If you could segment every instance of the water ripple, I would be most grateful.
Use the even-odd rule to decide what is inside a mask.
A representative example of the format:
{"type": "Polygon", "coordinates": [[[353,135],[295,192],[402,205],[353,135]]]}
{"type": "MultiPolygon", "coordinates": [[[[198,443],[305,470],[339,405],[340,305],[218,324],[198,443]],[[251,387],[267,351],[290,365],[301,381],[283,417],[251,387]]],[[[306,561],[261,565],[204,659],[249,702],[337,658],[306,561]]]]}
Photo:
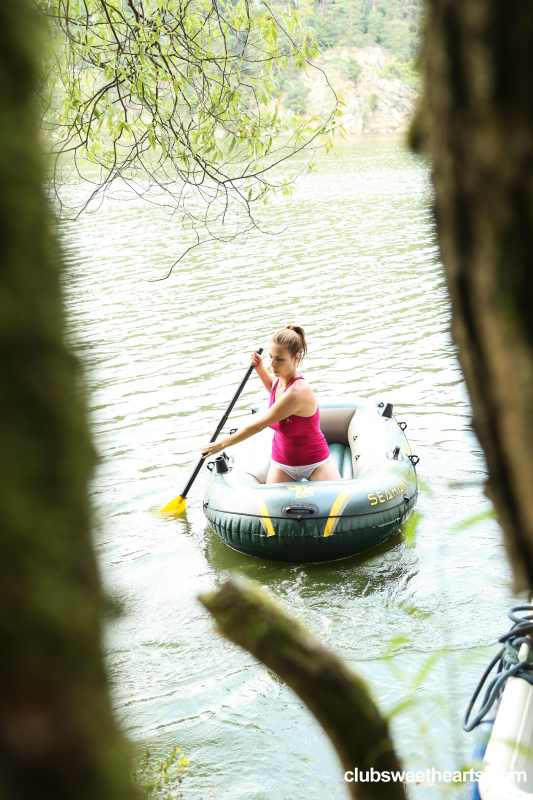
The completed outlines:
{"type": "MultiPolygon", "coordinates": [[[[117,710],[129,735],[162,751],[179,742],[193,765],[184,787],[185,798],[215,786],[218,798],[321,800],[343,792],[336,758],[319,728],[292,693],[249,656],[216,636],[195,597],[237,568],[259,581],[368,679],[381,706],[389,710],[404,696],[426,658],[439,647],[449,650],[418,686],[416,711],[394,717],[394,733],[408,768],[445,767],[467,760],[470,743],[459,731],[459,717],[488,651],[472,648],[489,645],[504,628],[503,610],[512,603],[500,532],[491,520],[459,535],[453,532],[454,523],[487,506],[482,491],[485,467],[480,448],[469,427],[470,409],[449,330],[449,308],[431,214],[427,164],[406,151],[399,137],[353,138],[341,160],[323,159],[290,202],[280,199],[264,211],[262,224],[282,232],[276,237],[251,235],[245,243],[209,243],[182,262],[168,281],[149,283],[164,274],[185,242],[170,219],[141,203],[107,203],[99,213],[63,227],[66,287],[71,342],[84,362],[92,424],[101,460],[93,485],[99,558],[107,590],[125,603],[127,614],[107,626],[107,655],[117,710]],[[381,396],[394,403],[400,418],[408,421],[412,449],[421,456],[419,473],[427,488],[419,503],[422,519],[414,548],[407,548],[400,535],[368,554],[329,565],[282,565],[246,558],[226,548],[210,530],[200,509],[205,476],[192,488],[186,520],[171,523],[156,519],[151,511],[178,494],[196,458],[192,452],[208,439],[247,366],[249,352],[290,321],[305,326],[310,350],[303,371],[319,397],[381,396]],[[451,481],[466,481],[462,489],[450,489],[451,481]],[[439,697],[450,711],[439,711],[439,697]]],[[[250,380],[233,416],[237,423],[268,400],[257,380],[250,380]]]]}

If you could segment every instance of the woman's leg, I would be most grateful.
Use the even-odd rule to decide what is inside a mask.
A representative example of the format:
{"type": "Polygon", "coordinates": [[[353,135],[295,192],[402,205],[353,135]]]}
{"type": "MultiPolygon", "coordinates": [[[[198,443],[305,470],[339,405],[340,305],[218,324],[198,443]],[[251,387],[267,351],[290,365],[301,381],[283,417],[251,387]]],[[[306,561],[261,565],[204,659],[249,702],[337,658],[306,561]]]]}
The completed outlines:
{"type": "Polygon", "coordinates": [[[279,483],[296,482],[290,476],[278,467],[271,463],[269,470],[266,481],[267,484],[274,483],[279,483]]]}
{"type": "Polygon", "coordinates": [[[342,479],[340,473],[335,465],[331,460],[326,463],[322,464],[316,468],[308,478],[309,481],[316,481],[337,480],[342,479]]]}

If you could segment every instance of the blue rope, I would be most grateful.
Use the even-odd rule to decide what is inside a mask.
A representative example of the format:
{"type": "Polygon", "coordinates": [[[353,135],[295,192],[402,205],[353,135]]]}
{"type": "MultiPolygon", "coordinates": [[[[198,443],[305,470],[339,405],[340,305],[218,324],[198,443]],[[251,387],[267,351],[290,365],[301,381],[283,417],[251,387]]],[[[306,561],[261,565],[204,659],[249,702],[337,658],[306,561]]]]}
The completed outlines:
{"type": "Polygon", "coordinates": [[[492,706],[500,697],[507,681],[511,677],[521,677],[533,685],[533,656],[532,641],[525,635],[533,635],[533,605],[524,605],[511,608],[506,614],[514,624],[508,632],[497,640],[505,646],[500,651],[491,661],[478,684],[468,705],[462,724],[463,729],[468,732],[472,731],[484,718],[492,706]],[[488,677],[497,664],[496,674],[488,684],[479,711],[471,721],[468,720],[478,697],[488,677]],[[525,642],[530,647],[526,662],[518,662],[518,654],[520,647],[525,642]],[[518,616],[518,612],[531,612],[523,616],[518,616]]]}

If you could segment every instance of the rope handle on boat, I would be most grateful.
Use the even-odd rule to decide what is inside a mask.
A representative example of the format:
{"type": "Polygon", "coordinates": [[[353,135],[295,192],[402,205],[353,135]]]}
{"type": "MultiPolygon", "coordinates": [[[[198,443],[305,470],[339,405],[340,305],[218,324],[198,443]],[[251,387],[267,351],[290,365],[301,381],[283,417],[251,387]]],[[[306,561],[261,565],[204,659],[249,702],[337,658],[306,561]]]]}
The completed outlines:
{"type": "Polygon", "coordinates": [[[209,462],[208,462],[206,466],[209,471],[212,472],[215,466],[215,462],[213,461],[209,462]]]}
{"type": "Polygon", "coordinates": [[[405,431],[407,427],[407,423],[403,421],[401,422],[397,422],[398,425],[402,431],[403,432],[405,431]]]}
{"type": "Polygon", "coordinates": [[[520,677],[533,685],[533,641],[530,637],[533,633],[533,605],[524,605],[511,608],[506,614],[514,623],[508,632],[497,640],[505,646],[493,658],[483,674],[468,705],[462,724],[463,729],[468,733],[480,724],[492,706],[500,697],[507,681],[511,677],[520,677]],[[472,720],[468,720],[476,701],[488,677],[496,665],[498,665],[496,674],[489,683],[482,701],[481,707],[472,720]],[[521,650],[523,644],[527,644],[527,656],[522,655],[525,651],[521,650]],[[522,617],[516,613],[525,611],[529,613],[522,617]]]}
{"type": "Polygon", "coordinates": [[[411,461],[414,467],[419,463],[420,459],[417,455],[410,454],[412,455],[408,455],[408,457],[411,461]]]}

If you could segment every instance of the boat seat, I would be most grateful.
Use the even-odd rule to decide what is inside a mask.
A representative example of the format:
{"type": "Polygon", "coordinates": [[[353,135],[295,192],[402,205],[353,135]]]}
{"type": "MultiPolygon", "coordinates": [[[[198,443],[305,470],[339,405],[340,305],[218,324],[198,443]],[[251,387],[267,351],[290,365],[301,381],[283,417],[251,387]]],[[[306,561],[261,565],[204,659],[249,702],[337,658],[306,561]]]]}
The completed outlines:
{"type": "Polygon", "coordinates": [[[349,427],[355,414],[355,409],[351,407],[320,408],[320,426],[328,444],[333,462],[339,471],[343,479],[353,480],[353,467],[352,452],[349,445],[350,441],[348,435],[349,427]]]}
{"type": "Polygon", "coordinates": [[[350,447],[336,443],[328,445],[333,462],[339,471],[342,478],[351,480],[353,478],[352,455],[350,447]]]}
{"type": "MultiPolygon", "coordinates": [[[[358,456],[353,454],[355,440],[351,434],[355,415],[354,407],[341,407],[326,408],[320,409],[320,425],[328,444],[333,461],[337,467],[343,479],[350,480],[354,478],[354,471],[353,467],[358,456]]],[[[270,467],[273,429],[267,428],[254,436],[228,449],[228,455],[235,455],[235,466],[245,472],[256,482],[264,484],[270,467]]],[[[358,473],[355,477],[361,477],[358,473]]]]}
{"type": "Polygon", "coordinates": [[[325,408],[320,408],[320,427],[326,439],[328,445],[334,444],[349,445],[348,430],[356,410],[352,407],[327,407],[325,408]]]}

